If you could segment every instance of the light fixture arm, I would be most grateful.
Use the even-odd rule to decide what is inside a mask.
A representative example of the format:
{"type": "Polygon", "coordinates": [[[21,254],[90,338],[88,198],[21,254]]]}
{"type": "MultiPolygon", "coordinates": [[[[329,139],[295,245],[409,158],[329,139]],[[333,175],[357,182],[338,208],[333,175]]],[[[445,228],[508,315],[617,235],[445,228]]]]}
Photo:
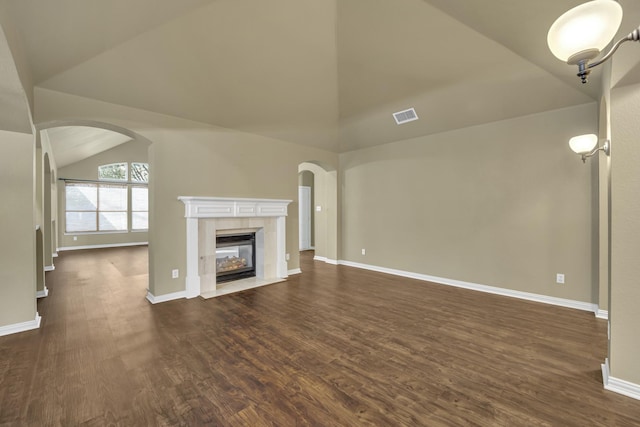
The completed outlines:
{"type": "Polygon", "coordinates": [[[586,163],[586,159],[595,155],[597,152],[602,151],[608,156],[610,155],[610,141],[608,140],[607,139],[602,147],[597,147],[594,149],[589,153],[585,153],[581,155],[581,156],[583,163],[586,163]]]}
{"type": "Polygon", "coordinates": [[[587,59],[582,60],[577,63],[579,70],[578,75],[581,79],[583,84],[587,82],[587,78],[589,73],[591,69],[603,63],[609,59],[616,52],[620,45],[627,41],[640,41],[640,26],[630,33],[625,37],[616,42],[608,52],[599,60],[590,64],[587,59]]]}

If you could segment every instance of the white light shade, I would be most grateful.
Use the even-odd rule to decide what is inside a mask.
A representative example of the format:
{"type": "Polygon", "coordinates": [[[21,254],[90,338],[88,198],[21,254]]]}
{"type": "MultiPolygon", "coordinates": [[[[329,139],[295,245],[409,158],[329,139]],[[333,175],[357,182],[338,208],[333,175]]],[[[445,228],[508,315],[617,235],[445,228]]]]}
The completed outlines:
{"type": "Polygon", "coordinates": [[[578,6],[566,12],[555,21],[550,28],[547,39],[548,45],[552,53],[559,59],[565,62],[576,63],[581,59],[593,59],[610,43],[618,30],[622,20],[623,11],[619,3],[613,0],[593,0],[578,6]],[[583,53],[575,58],[570,58],[579,53],[583,53]]]}
{"type": "Polygon", "coordinates": [[[598,137],[594,134],[586,134],[573,137],[569,141],[570,148],[577,154],[586,154],[591,152],[596,146],[598,142],[598,137]]]}

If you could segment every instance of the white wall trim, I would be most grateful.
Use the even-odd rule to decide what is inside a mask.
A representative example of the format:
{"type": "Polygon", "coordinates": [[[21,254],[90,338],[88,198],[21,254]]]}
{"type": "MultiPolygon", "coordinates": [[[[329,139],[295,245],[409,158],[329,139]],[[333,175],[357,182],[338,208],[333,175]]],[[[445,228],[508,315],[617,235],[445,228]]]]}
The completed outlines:
{"type": "Polygon", "coordinates": [[[300,268],[298,268],[296,269],[288,270],[288,275],[292,275],[301,274],[302,272],[300,268]]]}
{"type": "Polygon", "coordinates": [[[75,250],[94,249],[109,248],[120,247],[141,246],[148,245],[148,242],[135,242],[131,243],[127,243],[107,244],[94,245],[78,246],[71,246],[58,248],[59,251],[70,251],[75,250]]]}
{"type": "Polygon", "coordinates": [[[598,307],[595,313],[596,317],[602,319],[608,320],[608,310],[603,310],[598,307]]]}
{"type": "Polygon", "coordinates": [[[45,266],[44,269],[45,272],[52,271],[56,270],[55,269],[55,266],[53,265],[49,266],[45,266]]]}
{"type": "Polygon", "coordinates": [[[163,303],[168,301],[180,299],[187,298],[186,292],[184,291],[177,292],[155,296],[148,290],[146,298],[151,304],[163,303]]]}
{"type": "Polygon", "coordinates": [[[52,253],[52,257],[54,257],[54,258],[59,256],[57,252],[53,252],[55,253],[52,253]]]}
{"type": "Polygon", "coordinates": [[[483,292],[532,301],[592,312],[596,312],[597,308],[596,304],[566,299],[531,293],[496,287],[450,279],[410,272],[382,267],[358,263],[344,260],[340,260],[338,264],[399,276],[446,285],[483,292]]]}
{"type": "Polygon", "coordinates": [[[40,327],[41,320],[41,316],[36,312],[35,319],[31,321],[23,322],[4,326],[0,327],[0,336],[3,336],[16,333],[37,329],[40,327]]]}
{"type": "Polygon", "coordinates": [[[616,378],[611,376],[610,373],[609,361],[607,357],[604,364],[601,364],[604,388],[607,390],[621,394],[634,399],[640,400],[640,385],[616,378]]]}
{"type": "Polygon", "coordinates": [[[48,287],[44,286],[44,289],[36,292],[36,297],[37,299],[47,297],[49,293],[48,287]]]}
{"type": "Polygon", "coordinates": [[[327,257],[318,256],[314,256],[314,261],[319,261],[334,265],[339,265],[343,262],[336,260],[327,258],[327,257]]]}

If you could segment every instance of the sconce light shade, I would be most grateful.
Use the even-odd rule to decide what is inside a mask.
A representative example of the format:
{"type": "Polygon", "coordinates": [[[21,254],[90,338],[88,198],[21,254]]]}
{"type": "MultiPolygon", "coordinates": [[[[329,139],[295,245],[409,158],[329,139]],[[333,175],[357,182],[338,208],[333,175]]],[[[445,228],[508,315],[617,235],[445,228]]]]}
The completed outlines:
{"type": "Polygon", "coordinates": [[[594,134],[586,134],[573,137],[569,140],[570,147],[576,154],[586,154],[592,152],[596,146],[598,142],[598,137],[594,134]]]}
{"type": "Polygon", "coordinates": [[[547,39],[548,45],[552,53],[559,59],[570,64],[577,64],[581,61],[594,59],[611,41],[619,29],[623,14],[622,8],[618,2],[613,0],[593,0],[571,9],[557,19],[550,28],[547,39]]]}

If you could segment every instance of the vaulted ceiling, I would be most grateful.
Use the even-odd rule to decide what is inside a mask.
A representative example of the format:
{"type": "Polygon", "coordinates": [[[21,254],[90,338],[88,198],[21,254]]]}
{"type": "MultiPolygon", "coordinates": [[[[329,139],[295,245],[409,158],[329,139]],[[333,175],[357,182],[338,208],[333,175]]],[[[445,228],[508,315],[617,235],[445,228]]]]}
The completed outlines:
{"type": "MultiPolygon", "coordinates": [[[[600,70],[594,72],[589,85],[581,85],[573,69],[553,58],[546,45],[546,32],[556,17],[582,0],[269,0],[1,0],[19,33],[35,86],[268,136],[340,152],[594,101],[598,98],[600,70]],[[414,106],[421,120],[397,127],[390,113],[414,106]]],[[[614,84],[640,83],[640,47],[623,46],[615,57],[614,84]]],[[[640,5],[634,0],[621,0],[626,16],[619,34],[624,35],[640,24],[640,5]]]]}

